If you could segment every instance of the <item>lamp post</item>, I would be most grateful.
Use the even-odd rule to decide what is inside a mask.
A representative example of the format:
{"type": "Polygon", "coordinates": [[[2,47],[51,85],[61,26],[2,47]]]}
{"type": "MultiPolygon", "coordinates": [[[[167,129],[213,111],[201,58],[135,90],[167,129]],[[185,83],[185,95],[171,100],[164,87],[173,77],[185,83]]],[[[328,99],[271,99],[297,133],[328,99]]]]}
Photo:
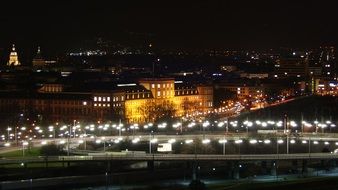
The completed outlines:
{"type": "Polygon", "coordinates": [[[105,147],[105,138],[98,139],[95,141],[96,142],[96,144],[100,144],[101,142],[103,142],[103,151],[105,152],[106,147],[105,147]],[[102,140],[101,140],[102,139],[102,140]]]}
{"type": "Polygon", "coordinates": [[[104,149],[103,149],[105,153],[106,149],[106,142],[104,137],[102,138],[103,140],[104,149]]]}
{"type": "Polygon", "coordinates": [[[311,137],[309,136],[308,149],[309,157],[311,154],[311,137]]]}
{"type": "Polygon", "coordinates": [[[224,137],[224,139],[221,139],[220,138],[219,143],[223,145],[223,155],[225,155],[225,150],[226,152],[225,147],[225,143],[226,145],[227,141],[224,137]]]}
{"type": "Polygon", "coordinates": [[[71,155],[70,154],[70,140],[71,130],[71,126],[69,126],[68,132],[67,145],[67,156],[71,155]]]}
{"type": "Polygon", "coordinates": [[[7,142],[11,141],[10,140],[10,134],[9,134],[12,129],[13,128],[8,127],[7,130],[7,142]]]}
{"type": "Polygon", "coordinates": [[[238,144],[239,151],[238,152],[239,156],[241,154],[240,151],[240,144],[244,141],[240,139],[238,140],[237,141],[236,139],[235,144],[238,144]]]}
{"type": "Polygon", "coordinates": [[[151,131],[151,133],[149,135],[149,154],[153,153],[152,152],[152,141],[153,131],[151,131]]]}
{"type": "Polygon", "coordinates": [[[24,154],[22,154],[24,158],[25,154],[25,146],[29,145],[27,144],[29,143],[25,141],[23,142],[22,143],[22,152],[24,154]]]}

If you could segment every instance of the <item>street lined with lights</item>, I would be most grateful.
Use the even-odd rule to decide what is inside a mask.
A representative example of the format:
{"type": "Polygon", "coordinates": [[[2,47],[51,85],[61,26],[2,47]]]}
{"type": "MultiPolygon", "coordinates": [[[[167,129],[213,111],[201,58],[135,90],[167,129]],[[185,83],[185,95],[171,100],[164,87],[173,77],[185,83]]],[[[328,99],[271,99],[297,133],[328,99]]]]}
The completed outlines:
{"type": "Polygon", "coordinates": [[[278,144],[306,145],[310,144],[328,146],[338,146],[338,134],[334,133],[336,125],[332,121],[328,120],[320,122],[317,120],[310,122],[304,120],[298,123],[294,120],[290,120],[286,122],[281,120],[276,121],[270,120],[259,120],[251,121],[247,119],[243,121],[223,119],[212,121],[208,120],[190,121],[186,120],[171,123],[163,122],[157,124],[149,123],[142,125],[136,123],[129,125],[121,123],[116,124],[82,125],[78,122],[74,121],[73,125],[61,125],[58,127],[50,125],[45,129],[41,126],[35,126],[31,129],[24,127],[6,127],[6,133],[1,135],[2,145],[5,147],[16,147],[20,141],[23,147],[35,144],[45,145],[51,143],[55,143],[61,145],[70,144],[86,144],[86,142],[92,142],[103,145],[105,150],[106,143],[118,144],[123,141],[129,141],[133,144],[143,143],[148,141],[151,144],[166,143],[173,144],[178,143],[191,144],[195,144],[197,140],[206,145],[210,144],[215,141],[223,145],[223,153],[225,153],[225,144],[234,145],[246,144],[251,145],[259,145],[257,144],[267,145],[275,143],[278,144]],[[147,135],[150,134],[150,139],[147,135]]]}

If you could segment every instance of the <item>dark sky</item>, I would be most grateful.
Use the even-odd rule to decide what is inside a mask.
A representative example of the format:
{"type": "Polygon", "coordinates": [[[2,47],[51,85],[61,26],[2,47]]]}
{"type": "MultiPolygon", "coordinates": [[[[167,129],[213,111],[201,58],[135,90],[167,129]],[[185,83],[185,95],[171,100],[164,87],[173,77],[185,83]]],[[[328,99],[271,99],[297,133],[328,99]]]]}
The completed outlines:
{"type": "Polygon", "coordinates": [[[217,1],[207,0],[203,1],[165,0],[150,1],[142,0],[93,0],[89,1],[81,0],[24,0],[18,1],[8,0],[1,2],[0,17],[0,48],[7,48],[13,41],[20,47],[28,49],[40,45],[47,51],[51,52],[67,50],[71,47],[76,47],[85,40],[100,36],[127,43],[137,34],[152,42],[160,47],[213,48],[265,48],[285,46],[296,47],[314,47],[322,45],[338,45],[338,1],[334,0],[239,0],[233,1],[221,0],[217,1]]]}

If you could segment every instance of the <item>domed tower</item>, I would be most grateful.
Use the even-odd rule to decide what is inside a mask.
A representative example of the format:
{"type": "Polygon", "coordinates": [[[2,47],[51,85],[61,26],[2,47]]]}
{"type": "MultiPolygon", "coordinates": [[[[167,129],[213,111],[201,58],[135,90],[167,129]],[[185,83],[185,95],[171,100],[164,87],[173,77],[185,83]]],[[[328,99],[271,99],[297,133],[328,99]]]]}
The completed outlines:
{"type": "Polygon", "coordinates": [[[38,49],[37,53],[32,62],[34,68],[35,67],[40,67],[45,65],[45,61],[41,54],[40,47],[38,47],[38,49]]]}
{"type": "Polygon", "coordinates": [[[6,65],[11,66],[17,66],[21,65],[18,58],[18,55],[15,49],[15,45],[13,43],[12,50],[11,52],[10,52],[8,64],[6,65]]]}

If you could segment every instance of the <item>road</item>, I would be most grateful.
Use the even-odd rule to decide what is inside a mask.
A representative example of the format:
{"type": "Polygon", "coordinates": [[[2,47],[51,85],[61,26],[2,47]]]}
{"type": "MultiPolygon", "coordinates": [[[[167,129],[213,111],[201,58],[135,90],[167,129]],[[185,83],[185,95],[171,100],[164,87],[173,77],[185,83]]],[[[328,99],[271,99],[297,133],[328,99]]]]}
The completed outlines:
{"type": "Polygon", "coordinates": [[[131,152],[131,153],[120,154],[116,155],[111,153],[105,153],[97,154],[90,156],[52,156],[46,157],[42,156],[36,157],[26,157],[4,158],[0,159],[0,164],[9,164],[32,163],[58,162],[65,162],[63,161],[71,162],[94,161],[120,160],[139,161],[203,161],[241,161],[248,160],[252,161],[273,160],[302,160],[307,159],[316,160],[314,159],[325,160],[338,159],[338,154],[324,153],[314,153],[280,154],[248,154],[242,155],[238,154],[234,155],[219,155],[211,154],[213,155],[203,154],[157,154],[135,153],[131,152]]]}
{"type": "MultiPolygon", "coordinates": [[[[176,142],[184,142],[185,140],[208,139],[212,141],[217,141],[221,139],[225,139],[229,141],[234,141],[240,139],[245,140],[249,140],[254,139],[263,141],[267,139],[272,140],[271,143],[275,142],[276,138],[286,140],[286,135],[282,133],[272,134],[263,134],[241,133],[229,133],[225,135],[224,132],[217,132],[219,133],[211,132],[213,133],[197,134],[169,135],[162,134],[156,135],[150,137],[149,134],[126,135],[118,136],[105,136],[92,138],[88,137],[84,138],[70,138],[71,147],[77,146],[80,141],[95,141],[99,139],[106,142],[113,142],[118,139],[131,141],[136,138],[138,138],[140,142],[149,142],[150,139],[157,139],[157,143],[165,143],[169,140],[174,138],[176,142]]],[[[298,136],[289,135],[289,139],[292,139],[300,141],[306,140],[306,143],[315,141],[319,142],[326,141],[330,143],[334,143],[338,142],[338,134],[334,133],[320,133],[316,134],[310,133],[304,133],[298,136]]],[[[33,146],[37,147],[43,144],[53,143],[55,142],[58,144],[62,143],[67,144],[67,138],[58,138],[54,139],[50,138],[48,139],[36,139],[32,140],[33,146]]],[[[8,147],[0,147],[0,154],[13,151],[22,149],[21,142],[16,146],[14,142],[8,147]]],[[[0,145],[4,146],[4,141],[0,145]]]]}

